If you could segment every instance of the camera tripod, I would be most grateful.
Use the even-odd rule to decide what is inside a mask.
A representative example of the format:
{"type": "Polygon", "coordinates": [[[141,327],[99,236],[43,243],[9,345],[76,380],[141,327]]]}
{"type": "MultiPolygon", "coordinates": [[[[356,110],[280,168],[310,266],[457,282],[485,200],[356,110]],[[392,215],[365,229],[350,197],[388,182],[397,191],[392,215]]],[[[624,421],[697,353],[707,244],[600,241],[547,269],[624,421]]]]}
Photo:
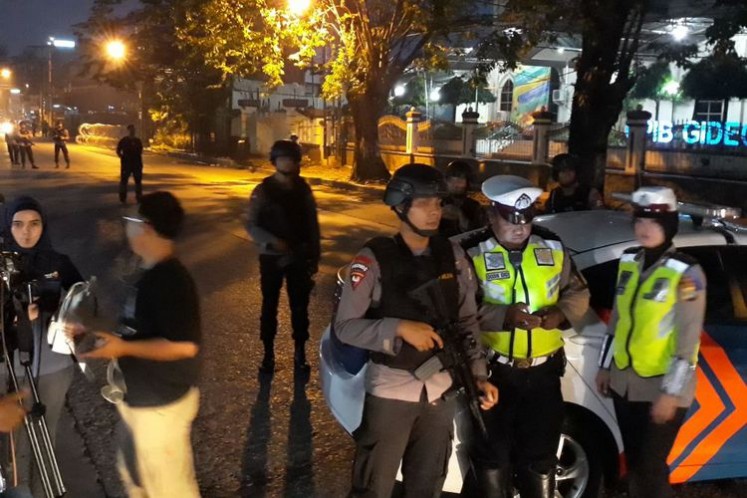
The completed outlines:
{"type": "MultiPolygon", "coordinates": [[[[34,340],[31,322],[23,305],[16,294],[22,285],[16,281],[19,277],[16,253],[0,252],[0,320],[0,338],[2,342],[3,358],[8,372],[9,388],[16,392],[20,392],[21,388],[14,366],[14,360],[9,350],[5,325],[5,307],[9,300],[12,302],[17,320],[16,330],[19,358],[33,403],[24,420],[24,425],[33,457],[46,498],[58,498],[64,496],[66,492],[45,418],[46,409],[40,397],[32,367],[34,352],[34,340]]],[[[0,478],[0,492],[4,492],[8,484],[5,478],[0,478]]],[[[17,485],[17,476],[14,472],[14,486],[17,485]]],[[[15,454],[12,457],[15,469],[15,454]]],[[[11,434],[11,447],[14,447],[11,434]]]]}

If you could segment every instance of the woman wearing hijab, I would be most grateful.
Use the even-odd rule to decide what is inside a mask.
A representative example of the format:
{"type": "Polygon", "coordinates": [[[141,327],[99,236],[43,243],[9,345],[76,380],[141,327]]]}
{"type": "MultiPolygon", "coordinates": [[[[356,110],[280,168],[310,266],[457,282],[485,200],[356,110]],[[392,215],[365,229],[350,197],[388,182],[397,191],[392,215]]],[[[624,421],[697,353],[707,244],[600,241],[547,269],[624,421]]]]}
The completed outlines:
{"type": "Polygon", "coordinates": [[[601,394],[612,397],[623,441],[628,470],[629,496],[639,498],[670,498],[675,495],[669,483],[667,459],[688,408],[693,403],[695,388],[695,369],[705,311],[705,278],[702,268],[693,258],[676,250],[673,239],[678,229],[677,201],[672,190],[664,187],[643,187],[633,193],[635,236],[640,246],[626,250],[620,258],[615,302],[606,340],[603,346],[596,386],[601,394]]]}
{"type": "MultiPolygon", "coordinates": [[[[63,292],[84,279],[68,257],[54,250],[51,243],[48,223],[40,203],[31,197],[21,196],[7,206],[4,227],[5,250],[20,253],[20,269],[24,282],[32,282],[31,301],[26,308],[32,325],[34,344],[32,371],[36,379],[39,395],[46,408],[45,416],[51,440],[54,445],[57,426],[65,402],[66,394],[73,380],[73,361],[71,356],[53,352],[47,341],[47,330],[52,316],[58,308],[63,292]]],[[[18,450],[20,481],[31,482],[34,496],[44,496],[34,464],[25,431],[21,431],[18,450]]],[[[7,330],[14,330],[15,310],[6,303],[5,322],[7,330]]],[[[23,376],[20,365],[16,360],[16,373],[23,376]]],[[[12,341],[12,333],[8,339],[12,341]]]]}

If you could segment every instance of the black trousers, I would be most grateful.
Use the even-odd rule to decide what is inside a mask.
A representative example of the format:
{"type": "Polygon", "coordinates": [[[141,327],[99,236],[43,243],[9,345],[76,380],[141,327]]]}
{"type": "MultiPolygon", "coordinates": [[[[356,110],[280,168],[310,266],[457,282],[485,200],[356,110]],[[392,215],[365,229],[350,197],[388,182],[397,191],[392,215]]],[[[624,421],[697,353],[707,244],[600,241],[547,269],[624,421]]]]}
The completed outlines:
{"type": "Polygon", "coordinates": [[[277,332],[277,314],[281,288],[285,279],[287,293],[291,312],[292,336],[295,341],[304,342],[309,339],[309,329],[308,306],[313,283],[307,263],[294,263],[283,267],[281,256],[267,255],[260,255],[260,282],[262,294],[262,307],[260,321],[260,337],[263,342],[273,342],[277,332]]]}
{"type": "Polygon", "coordinates": [[[6,143],[7,148],[9,157],[11,162],[11,164],[17,164],[18,160],[18,157],[17,146],[13,145],[9,143],[6,143]]]}
{"type": "Polygon", "coordinates": [[[348,498],[390,498],[401,460],[405,498],[436,498],[440,496],[447,472],[453,437],[453,421],[456,403],[455,398],[428,403],[424,390],[419,403],[380,398],[370,395],[366,396],[361,426],[355,431],[356,450],[353,468],[352,488],[348,498]]]}
{"type": "Polygon", "coordinates": [[[664,424],[657,424],[652,421],[651,416],[652,402],[632,402],[613,392],[614,406],[624,445],[624,450],[628,468],[628,489],[631,498],[673,498],[675,494],[669,483],[669,468],[666,461],[687,412],[687,408],[679,408],[673,420],[664,424]]]}
{"type": "Polygon", "coordinates": [[[68,167],[70,163],[68,149],[65,143],[55,143],[54,150],[55,164],[58,165],[59,163],[59,155],[61,151],[65,161],[68,167]]]}
{"type": "Polygon", "coordinates": [[[484,468],[512,469],[519,478],[515,485],[521,489],[522,476],[529,470],[544,474],[554,471],[557,464],[557,450],[559,443],[564,414],[564,406],[560,384],[565,367],[565,357],[561,351],[539,366],[523,369],[497,363],[491,366],[490,382],[498,387],[500,395],[498,405],[482,414],[490,437],[488,442],[478,441],[474,447],[475,463],[484,468]]]}
{"type": "Polygon", "coordinates": [[[32,146],[23,146],[23,145],[19,147],[20,161],[23,167],[25,167],[27,158],[32,166],[34,166],[35,162],[33,153],[32,146]]]}
{"type": "Polygon", "coordinates": [[[139,202],[142,196],[142,177],[143,167],[142,163],[127,163],[123,161],[121,164],[119,190],[119,198],[120,202],[126,202],[127,194],[127,188],[130,176],[134,177],[136,200],[139,202]]]}

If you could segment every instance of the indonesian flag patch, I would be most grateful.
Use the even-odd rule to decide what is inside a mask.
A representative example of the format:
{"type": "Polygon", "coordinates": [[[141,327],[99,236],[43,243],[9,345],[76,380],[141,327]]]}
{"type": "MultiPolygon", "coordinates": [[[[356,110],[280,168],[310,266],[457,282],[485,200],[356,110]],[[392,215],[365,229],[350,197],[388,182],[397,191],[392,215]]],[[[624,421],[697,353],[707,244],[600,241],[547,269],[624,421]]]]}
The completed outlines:
{"type": "Polygon", "coordinates": [[[349,275],[352,288],[355,290],[360,283],[364,280],[371,265],[371,260],[364,256],[358,255],[352,262],[349,269],[349,275]]]}

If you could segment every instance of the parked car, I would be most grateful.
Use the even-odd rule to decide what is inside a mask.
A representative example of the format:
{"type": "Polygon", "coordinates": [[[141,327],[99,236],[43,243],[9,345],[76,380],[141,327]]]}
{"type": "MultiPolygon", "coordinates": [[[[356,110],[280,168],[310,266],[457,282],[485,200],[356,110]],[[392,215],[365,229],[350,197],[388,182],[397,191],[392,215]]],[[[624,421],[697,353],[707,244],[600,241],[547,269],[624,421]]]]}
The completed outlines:
{"type": "MultiPolygon", "coordinates": [[[[674,242],[679,249],[697,258],[708,278],[707,311],[697,374],[698,380],[696,398],[669,457],[672,483],[743,477],[747,475],[747,315],[747,230],[736,223],[711,217],[725,213],[684,204],[680,211],[694,214],[681,216],[680,230],[674,242]]],[[[594,383],[599,352],[612,306],[619,258],[622,252],[635,244],[630,215],[615,211],[589,211],[537,217],[536,222],[560,235],[589,284],[591,292],[591,308],[577,328],[564,331],[568,366],[561,385],[567,407],[562,439],[558,451],[560,458],[557,480],[560,495],[564,498],[594,498],[599,496],[605,482],[613,482],[623,471],[623,447],[611,400],[598,395],[594,383]]],[[[344,428],[351,434],[360,424],[364,398],[364,370],[353,376],[344,369],[327,329],[322,340],[320,369],[323,391],[330,410],[344,428]]],[[[460,493],[470,466],[466,450],[470,435],[467,410],[463,409],[457,414],[454,447],[444,492],[460,493]]]]}

